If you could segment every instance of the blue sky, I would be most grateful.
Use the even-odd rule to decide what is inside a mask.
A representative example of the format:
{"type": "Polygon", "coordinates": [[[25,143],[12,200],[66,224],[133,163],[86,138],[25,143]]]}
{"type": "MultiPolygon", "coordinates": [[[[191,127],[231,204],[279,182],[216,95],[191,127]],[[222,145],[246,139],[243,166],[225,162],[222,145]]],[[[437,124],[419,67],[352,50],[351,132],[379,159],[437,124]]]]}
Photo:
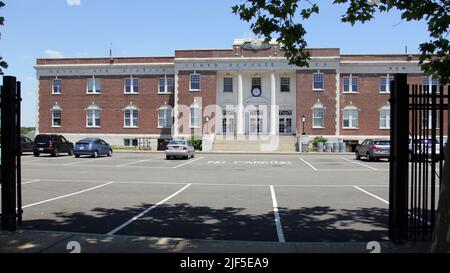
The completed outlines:
{"type": "MultiPolygon", "coordinates": [[[[23,83],[23,126],[36,126],[36,105],[37,83],[33,66],[37,58],[48,57],[84,57],[107,56],[112,42],[114,56],[172,56],[175,49],[220,48],[230,48],[234,38],[246,37],[250,31],[249,24],[240,21],[238,17],[231,13],[231,6],[240,0],[167,0],[163,1],[147,0],[42,0],[38,1],[22,0],[5,0],[6,7],[0,10],[0,14],[5,17],[6,24],[1,30],[0,53],[11,66],[4,74],[17,76],[23,83]]],[[[309,47],[339,47],[342,53],[404,53],[406,44],[410,53],[417,53],[419,44],[429,39],[425,22],[411,22],[401,21],[400,14],[396,11],[378,16],[373,22],[352,26],[340,22],[340,17],[345,11],[344,6],[330,5],[332,1],[316,0],[321,6],[320,14],[314,16],[306,23],[309,47]]]]}

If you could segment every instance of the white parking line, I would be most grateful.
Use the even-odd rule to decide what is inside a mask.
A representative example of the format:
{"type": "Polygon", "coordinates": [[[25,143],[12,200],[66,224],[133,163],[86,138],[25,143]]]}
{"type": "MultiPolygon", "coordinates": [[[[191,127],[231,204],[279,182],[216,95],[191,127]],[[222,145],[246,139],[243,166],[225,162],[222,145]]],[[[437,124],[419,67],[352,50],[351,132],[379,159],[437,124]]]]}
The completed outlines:
{"type": "Polygon", "coordinates": [[[79,159],[79,161],[63,164],[62,165],[62,166],[66,166],[77,165],[83,163],[88,163],[93,161],[102,160],[109,158],[110,157],[99,157],[97,158],[92,159],[88,160],[84,159],[79,159]]]}
{"type": "Polygon", "coordinates": [[[354,185],[353,187],[377,199],[389,205],[389,202],[383,199],[382,198],[375,195],[359,187],[354,185]]]}
{"type": "Polygon", "coordinates": [[[36,179],[34,180],[29,181],[25,182],[22,182],[22,185],[24,185],[37,182],[42,181],[40,179],[36,179]]]}
{"type": "Polygon", "coordinates": [[[156,208],[160,205],[166,202],[180,193],[190,186],[192,185],[190,184],[188,184],[170,196],[161,201],[142,212],[138,215],[132,218],[123,224],[107,233],[106,235],[111,236],[113,235],[127,226],[138,219],[146,214],[150,211],[156,208]]]}
{"type": "Polygon", "coordinates": [[[343,158],[340,158],[348,162],[355,164],[360,165],[375,171],[377,171],[380,169],[375,168],[365,164],[358,162],[356,162],[356,161],[343,158]]]}
{"type": "Polygon", "coordinates": [[[115,182],[113,182],[112,181],[101,185],[84,190],[69,194],[50,199],[35,203],[23,206],[22,208],[26,208],[42,204],[57,200],[68,197],[76,195],[90,191],[106,186],[111,184],[115,182]]]}
{"type": "Polygon", "coordinates": [[[279,213],[278,206],[277,202],[273,185],[270,185],[271,194],[272,198],[274,215],[275,219],[276,228],[277,232],[278,240],[280,243],[285,243],[285,239],[284,235],[280,218],[279,213]]]}
{"type": "Polygon", "coordinates": [[[189,161],[187,162],[174,167],[173,168],[175,169],[189,164],[200,160],[204,158],[205,157],[202,157],[198,158],[194,160],[189,161]]]}
{"type": "Polygon", "coordinates": [[[309,166],[315,171],[317,172],[319,170],[316,168],[311,164],[302,158],[300,157],[299,159],[309,166]]]}
{"type": "Polygon", "coordinates": [[[132,165],[141,163],[151,161],[154,159],[144,159],[146,160],[141,160],[128,163],[119,165],[114,166],[116,167],[124,167],[132,165]]]}

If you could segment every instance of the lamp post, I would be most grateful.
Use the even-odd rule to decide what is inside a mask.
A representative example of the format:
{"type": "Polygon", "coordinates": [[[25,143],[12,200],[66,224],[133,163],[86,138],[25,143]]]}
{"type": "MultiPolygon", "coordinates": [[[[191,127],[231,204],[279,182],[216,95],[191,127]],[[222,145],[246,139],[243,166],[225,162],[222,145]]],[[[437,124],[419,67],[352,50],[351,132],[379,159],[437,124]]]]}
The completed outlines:
{"type": "Polygon", "coordinates": [[[209,136],[209,125],[210,117],[208,116],[206,117],[205,118],[205,122],[207,126],[207,132],[206,132],[209,136]]]}
{"type": "Polygon", "coordinates": [[[305,135],[305,126],[306,118],[304,114],[302,117],[302,135],[305,135]]]}

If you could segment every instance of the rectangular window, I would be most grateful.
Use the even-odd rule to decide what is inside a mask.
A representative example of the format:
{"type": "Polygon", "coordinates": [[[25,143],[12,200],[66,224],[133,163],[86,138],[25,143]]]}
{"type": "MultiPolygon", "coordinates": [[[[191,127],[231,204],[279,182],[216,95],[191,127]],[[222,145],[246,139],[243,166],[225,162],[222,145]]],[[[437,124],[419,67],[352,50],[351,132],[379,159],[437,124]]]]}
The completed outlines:
{"type": "Polygon", "coordinates": [[[61,127],[61,110],[52,110],[52,127],[61,127]]]}
{"type": "MultiPolygon", "coordinates": [[[[422,114],[422,128],[426,128],[428,125],[428,129],[432,129],[433,122],[432,121],[432,111],[430,110],[424,110],[426,111],[422,111],[421,116],[422,114]]],[[[440,122],[439,117],[440,119],[439,111],[436,111],[436,129],[439,129],[440,125],[440,122]]]]}
{"type": "Polygon", "coordinates": [[[138,140],[136,139],[124,139],[124,146],[127,147],[137,147],[138,145],[138,140]]]}
{"type": "Polygon", "coordinates": [[[52,93],[55,94],[61,94],[62,88],[62,83],[60,79],[55,79],[53,80],[52,93]]]}
{"type": "Polygon", "coordinates": [[[356,109],[345,109],[344,111],[343,124],[343,128],[350,129],[357,129],[359,125],[358,114],[358,110],[356,109]]]}
{"type": "Polygon", "coordinates": [[[281,86],[280,87],[280,91],[283,92],[290,92],[290,78],[288,77],[281,77],[280,82],[281,86]]]}
{"type": "Polygon", "coordinates": [[[165,77],[159,79],[159,85],[158,92],[162,94],[169,94],[174,92],[174,79],[172,78],[165,77]]]}
{"type": "Polygon", "coordinates": [[[313,128],[324,128],[324,109],[322,108],[313,108],[313,128]]]}
{"type": "Polygon", "coordinates": [[[392,76],[382,76],[384,77],[380,77],[380,93],[390,93],[391,91],[391,84],[393,80],[394,82],[394,77],[392,76]]]}
{"type": "Polygon", "coordinates": [[[99,94],[101,90],[101,87],[100,80],[98,79],[91,78],[93,79],[88,79],[87,84],[87,93],[90,94],[99,94]]]}
{"type": "Polygon", "coordinates": [[[225,77],[227,78],[224,78],[224,92],[233,92],[233,78],[229,77],[225,77]]]}
{"type": "Polygon", "coordinates": [[[344,93],[358,93],[359,91],[359,78],[357,77],[350,76],[346,76],[344,77],[343,78],[343,89],[344,93]]]}
{"type": "Polygon", "coordinates": [[[125,110],[125,127],[130,128],[137,128],[139,123],[139,111],[136,109],[129,109],[125,110]]]}
{"type": "Polygon", "coordinates": [[[190,91],[200,91],[201,86],[200,79],[200,75],[198,74],[191,74],[190,77],[190,91]]]}
{"type": "Polygon", "coordinates": [[[380,129],[390,129],[390,110],[386,109],[382,109],[381,111],[380,109],[380,129]]]}
{"type": "Polygon", "coordinates": [[[125,93],[128,94],[135,94],[139,93],[139,79],[136,79],[132,77],[131,77],[124,80],[124,85],[125,93]]]}
{"type": "Polygon", "coordinates": [[[91,110],[87,110],[87,127],[100,127],[100,110],[98,109],[89,109],[91,110]]]}
{"type": "Polygon", "coordinates": [[[324,74],[322,73],[314,73],[313,78],[313,90],[324,90],[324,74]]]}
{"type": "Polygon", "coordinates": [[[261,78],[259,77],[253,77],[252,80],[252,90],[256,88],[262,90],[261,78]]]}
{"type": "Polygon", "coordinates": [[[171,128],[172,126],[172,112],[170,108],[164,109],[165,108],[158,110],[158,128],[171,128]]]}
{"type": "Polygon", "coordinates": [[[439,89],[438,87],[440,83],[439,80],[431,78],[432,77],[424,77],[423,80],[423,86],[425,93],[426,93],[430,92],[431,94],[430,88],[431,86],[431,90],[433,90],[435,89],[437,93],[439,93],[439,89]]]}
{"type": "Polygon", "coordinates": [[[192,107],[191,109],[190,107],[190,127],[193,128],[199,128],[200,126],[200,108],[196,107],[192,107]]]}

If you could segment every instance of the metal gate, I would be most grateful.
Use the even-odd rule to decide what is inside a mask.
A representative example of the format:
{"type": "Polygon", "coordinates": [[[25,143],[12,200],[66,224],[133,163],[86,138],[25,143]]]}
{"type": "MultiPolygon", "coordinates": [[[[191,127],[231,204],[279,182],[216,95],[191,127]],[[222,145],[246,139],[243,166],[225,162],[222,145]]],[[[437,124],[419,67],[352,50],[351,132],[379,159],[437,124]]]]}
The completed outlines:
{"type": "Polygon", "coordinates": [[[20,113],[21,107],[21,83],[16,81],[16,77],[5,76],[0,91],[1,125],[0,132],[1,130],[1,163],[0,167],[1,195],[1,228],[5,230],[15,231],[17,226],[22,224],[22,204],[21,181],[21,117],[20,113]]]}
{"type": "Polygon", "coordinates": [[[434,227],[441,182],[441,177],[444,161],[444,147],[446,143],[448,134],[447,122],[448,110],[449,88],[437,85],[407,85],[407,77],[404,73],[395,76],[393,92],[391,96],[391,151],[390,174],[390,202],[389,233],[390,239],[396,242],[415,241],[427,241],[431,239],[434,227]]]}

